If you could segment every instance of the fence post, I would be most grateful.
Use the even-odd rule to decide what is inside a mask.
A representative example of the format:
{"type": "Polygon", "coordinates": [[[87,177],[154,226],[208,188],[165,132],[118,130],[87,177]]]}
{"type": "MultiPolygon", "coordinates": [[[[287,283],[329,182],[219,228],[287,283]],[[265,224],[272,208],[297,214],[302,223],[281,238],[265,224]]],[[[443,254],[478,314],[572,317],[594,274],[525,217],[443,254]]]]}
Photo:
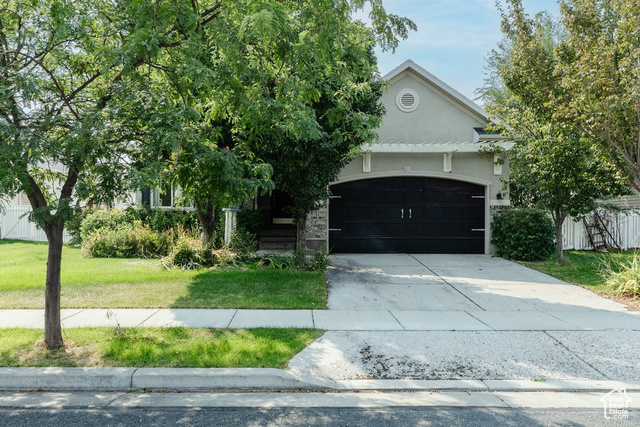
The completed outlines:
{"type": "Polygon", "coordinates": [[[222,212],[225,212],[225,222],[224,241],[225,245],[229,245],[231,241],[232,235],[236,232],[237,228],[237,213],[241,211],[240,209],[230,208],[224,208],[222,212]]]}

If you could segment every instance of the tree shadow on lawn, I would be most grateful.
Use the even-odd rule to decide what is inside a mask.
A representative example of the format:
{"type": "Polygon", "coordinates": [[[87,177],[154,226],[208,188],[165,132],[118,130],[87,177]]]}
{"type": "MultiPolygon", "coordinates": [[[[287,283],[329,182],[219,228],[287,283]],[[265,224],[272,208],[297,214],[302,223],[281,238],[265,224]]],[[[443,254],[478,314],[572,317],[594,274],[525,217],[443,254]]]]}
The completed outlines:
{"type": "Polygon", "coordinates": [[[187,294],[176,299],[170,307],[175,308],[259,309],[323,309],[326,297],[326,280],[323,272],[269,269],[259,269],[217,270],[211,270],[198,273],[187,286],[187,294]]]}

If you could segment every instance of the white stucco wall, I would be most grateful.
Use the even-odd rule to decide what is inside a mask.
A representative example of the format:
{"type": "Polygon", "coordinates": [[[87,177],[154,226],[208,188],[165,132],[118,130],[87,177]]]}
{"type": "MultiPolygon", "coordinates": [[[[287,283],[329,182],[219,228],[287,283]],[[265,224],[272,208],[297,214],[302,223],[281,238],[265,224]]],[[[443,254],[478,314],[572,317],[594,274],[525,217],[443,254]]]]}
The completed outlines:
{"type": "Polygon", "coordinates": [[[379,140],[385,142],[429,142],[472,141],[474,127],[484,127],[488,122],[472,112],[466,110],[451,97],[418,76],[415,72],[408,70],[390,81],[390,85],[380,100],[386,109],[386,114],[383,120],[383,124],[378,130],[379,140]],[[405,88],[412,89],[418,93],[420,100],[420,104],[416,110],[408,113],[400,110],[396,104],[396,98],[398,93],[405,88]]]}

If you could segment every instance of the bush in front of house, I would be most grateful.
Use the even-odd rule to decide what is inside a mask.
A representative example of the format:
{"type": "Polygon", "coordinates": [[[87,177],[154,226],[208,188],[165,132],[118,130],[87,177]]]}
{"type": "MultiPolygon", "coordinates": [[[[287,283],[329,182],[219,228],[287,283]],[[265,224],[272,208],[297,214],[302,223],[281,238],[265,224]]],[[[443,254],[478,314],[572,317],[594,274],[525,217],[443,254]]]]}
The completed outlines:
{"type": "Polygon", "coordinates": [[[98,209],[89,213],[83,218],[79,228],[81,241],[84,242],[98,230],[117,230],[126,227],[131,227],[133,224],[136,218],[132,213],[126,210],[121,210],[113,208],[107,209],[98,209]]]}
{"type": "Polygon", "coordinates": [[[165,233],[158,233],[143,225],[140,221],[137,220],[132,223],[125,223],[114,228],[100,228],[90,233],[84,234],[82,249],[85,256],[100,258],[153,258],[167,255],[172,245],[172,235],[165,233]]]}
{"type": "Polygon", "coordinates": [[[209,246],[202,244],[201,240],[192,235],[182,234],[174,243],[166,257],[162,258],[161,263],[165,268],[170,269],[174,267],[178,267],[186,270],[190,270],[202,267],[208,267],[215,266],[231,255],[221,250],[216,250],[209,246]]]}
{"type": "Polygon", "coordinates": [[[194,211],[180,210],[173,210],[153,209],[146,205],[141,205],[133,207],[129,207],[125,209],[132,217],[139,220],[150,227],[153,231],[160,232],[164,232],[181,228],[185,230],[195,230],[198,226],[198,220],[197,215],[194,211]]]}
{"type": "Polygon", "coordinates": [[[492,224],[492,237],[491,241],[496,247],[498,256],[509,259],[528,261],[535,261],[548,259],[554,254],[555,248],[554,241],[555,237],[553,223],[545,211],[534,209],[515,208],[517,209],[506,209],[494,216],[492,224]]]}

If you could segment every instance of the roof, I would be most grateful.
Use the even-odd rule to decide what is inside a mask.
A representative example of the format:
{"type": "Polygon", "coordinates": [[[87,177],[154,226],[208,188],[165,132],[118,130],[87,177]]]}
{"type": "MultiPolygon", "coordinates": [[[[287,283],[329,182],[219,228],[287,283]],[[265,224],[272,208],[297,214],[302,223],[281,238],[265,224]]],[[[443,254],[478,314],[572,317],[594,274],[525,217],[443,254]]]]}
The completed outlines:
{"type": "Polygon", "coordinates": [[[468,98],[420,66],[412,60],[406,60],[401,64],[383,77],[384,80],[389,81],[393,79],[409,69],[427,81],[445,95],[483,118],[484,120],[489,121],[488,116],[484,109],[468,98]]]}

